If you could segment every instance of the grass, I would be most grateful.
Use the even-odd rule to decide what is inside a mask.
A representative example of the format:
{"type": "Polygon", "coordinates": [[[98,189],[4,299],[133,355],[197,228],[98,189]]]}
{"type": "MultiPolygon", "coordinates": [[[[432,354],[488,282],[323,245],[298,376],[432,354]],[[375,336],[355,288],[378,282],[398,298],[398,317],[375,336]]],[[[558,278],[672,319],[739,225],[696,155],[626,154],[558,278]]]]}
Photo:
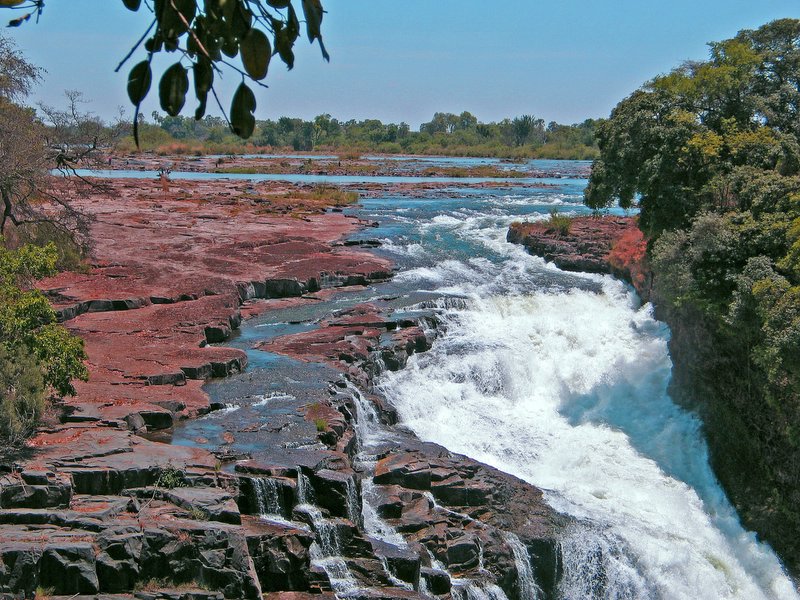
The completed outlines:
{"type": "Polygon", "coordinates": [[[552,208],[550,212],[550,218],[549,223],[550,229],[557,230],[562,235],[568,235],[570,231],[572,223],[572,218],[568,216],[560,214],[557,208],[552,208]]]}
{"type": "Polygon", "coordinates": [[[209,520],[209,516],[207,512],[201,508],[195,507],[191,507],[188,511],[190,518],[197,521],[205,521],[209,520]]]}
{"type": "Polygon", "coordinates": [[[328,421],[323,418],[318,418],[313,422],[315,422],[316,430],[319,432],[324,432],[328,427],[328,421]]]}
{"type": "Polygon", "coordinates": [[[168,489],[172,489],[178,487],[186,487],[186,483],[184,473],[170,464],[162,469],[156,482],[155,483],[155,487],[160,487],[168,489]]]}

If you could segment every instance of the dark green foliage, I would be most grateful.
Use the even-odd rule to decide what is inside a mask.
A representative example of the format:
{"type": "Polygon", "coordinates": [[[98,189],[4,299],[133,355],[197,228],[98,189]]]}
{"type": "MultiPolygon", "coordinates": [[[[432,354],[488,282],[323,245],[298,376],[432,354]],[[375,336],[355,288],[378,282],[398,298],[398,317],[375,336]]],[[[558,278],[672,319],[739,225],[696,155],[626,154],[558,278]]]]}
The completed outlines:
{"type": "Polygon", "coordinates": [[[238,87],[234,95],[231,108],[231,122],[234,133],[242,138],[248,138],[252,135],[255,125],[255,119],[254,114],[256,107],[256,101],[255,96],[250,88],[245,83],[241,83],[238,87]]]}
{"type": "Polygon", "coordinates": [[[74,393],[72,379],[87,377],[82,340],[72,335],[56,322],[55,314],[43,294],[30,286],[33,281],[55,273],[58,253],[54,244],[41,247],[27,245],[17,250],[7,250],[0,239],[0,443],[14,443],[32,431],[42,410],[46,396],[51,392],[62,396],[74,393]]]}
{"type": "MultiPolygon", "coordinates": [[[[195,77],[194,90],[198,105],[194,115],[197,120],[203,119],[209,94],[213,86],[213,72],[226,65],[239,71],[243,76],[257,82],[266,77],[271,57],[275,53],[291,69],[294,64],[293,46],[300,34],[300,21],[291,0],[155,0],[143,5],[153,13],[153,24],[143,39],[147,58],[131,68],[128,79],[128,95],[136,110],[134,121],[138,120],[139,108],[150,88],[150,65],[154,54],[160,52],[176,52],[182,55],[181,60],[168,68],[160,78],[159,95],[161,107],[171,116],[177,116],[183,109],[189,89],[188,71],[195,77]],[[226,59],[241,56],[242,70],[226,59]]],[[[256,102],[242,104],[246,99],[240,89],[233,101],[230,119],[231,130],[239,137],[248,138],[254,130],[252,112],[256,102]]],[[[321,36],[321,25],[324,13],[320,0],[301,0],[307,35],[310,42],[318,41],[324,60],[330,60],[321,36]]],[[[138,11],[142,6],[141,0],[122,0],[129,10],[138,11]]],[[[135,123],[134,134],[138,145],[138,127],[135,123]]]]}
{"type": "Polygon", "coordinates": [[[709,61],[688,64],[654,80],[620,103],[598,130],[600,158],[594,165],[585,203],[599,209],[615,201],[626,207],[638,203],[642,229],[650,236],[656,300],[671,326],[676,395],[693,397],[704,416],[718,472],[748,522],[782,551],[795,568],[800,567],[800,520],[795,513],[800,492],[800,368],[800,80],[800,20],[783,19],[712,45],[709,61]]]}
{"type": "Polygon", "coordinates": [[[45,386],[41,370],[36,360],[23,348],[15,348],[10,351],[0,344],[0,445],[15,445],[30,434],[45,406],[45,386]]]}

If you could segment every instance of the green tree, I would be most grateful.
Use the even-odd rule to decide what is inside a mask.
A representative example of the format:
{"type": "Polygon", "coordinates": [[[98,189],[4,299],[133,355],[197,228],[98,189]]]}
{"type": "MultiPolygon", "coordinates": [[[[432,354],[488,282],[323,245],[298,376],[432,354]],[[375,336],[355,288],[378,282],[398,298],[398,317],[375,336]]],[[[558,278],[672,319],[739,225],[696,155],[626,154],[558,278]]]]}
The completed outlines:
{"type": "Polygon", "coordinates": [[[72,379],[86,379],[88,375],[84,362],[85,356],[82,340],[72,335],[56,322],[56,316],[43,294],[30,286],[34,280],[55,274],[58,252],[54,244],[41,247],[27,245],[15,250],[5,248],[0,237],[0,442],[17,443],[32,431],[44,407],[45,399],[51,393],[61,396],[74,394],[72,379]]]}
{"type": "Polygon", "coordinates": [[[599,159],[594,164],[584,201],[597,210],[618,202],[621,207],[639,206],[641,228],[650,238],[650,253],[654,274],[654,298],[671,327],[676,396],[689,399],[701,411],[712,447],[716,472],[741,510],[742,517],[782,553],[795,570],[800,569],[800,518],[795,509],[800,493],[800,378],[800,76],[800,20],[785,19],[739,33],[735,38],[711,44],[708,61],[689,63],[655,79],[618,104],[608,120],[598,126],[599,159]]]}

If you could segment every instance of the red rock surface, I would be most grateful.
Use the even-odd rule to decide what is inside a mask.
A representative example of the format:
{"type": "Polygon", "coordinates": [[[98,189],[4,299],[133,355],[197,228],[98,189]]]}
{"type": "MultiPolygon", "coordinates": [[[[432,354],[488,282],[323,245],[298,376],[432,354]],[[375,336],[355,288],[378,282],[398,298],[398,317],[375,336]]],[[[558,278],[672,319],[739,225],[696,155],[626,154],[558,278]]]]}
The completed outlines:
{"type": "Polygon", "coordinates": [[[67,327],[85,340],[91,380],[76,385],[78,395],[67,402],[76,410],[72,419],[119,420],[135,412],[148,414],[150,429],[157,426],[159,412],[167,415],[159,421],[167,426],[170,411],[190,416],[207,406],[207,398],[200,388],[205,378],[237,371],[245,365],[245,355],[236,349],[207,346],[208,342],[223,341],[240,322],[240,302],[259,296],[298,296],[321,286],[354,283],[387,276],[391,265],[354,248],[333,245],[362,224],[340,213],[321,213],[318,206],[288,201],[286,185],[219,182],[171,182],[166,194],[159,182],[148,180],[111,181],[111,194],[74,199],[77,207],[92,215],[93,266],[88,273],[67,272],[41,282],[40,287],[51,297],[67,327]]]}
{"type": "Polygon", "coordinates": [[[572,217],[568,232],[563,232],[550,225],[549,221],[532,223],[513,223],[508,230],[507,241],[522,244],[531,253],[553,263],[563,270],[614,274],[632,284],[643,299],[650,298],[651,275],[646,255],[647,241],[638,227],[636,217],[572,217]]]}

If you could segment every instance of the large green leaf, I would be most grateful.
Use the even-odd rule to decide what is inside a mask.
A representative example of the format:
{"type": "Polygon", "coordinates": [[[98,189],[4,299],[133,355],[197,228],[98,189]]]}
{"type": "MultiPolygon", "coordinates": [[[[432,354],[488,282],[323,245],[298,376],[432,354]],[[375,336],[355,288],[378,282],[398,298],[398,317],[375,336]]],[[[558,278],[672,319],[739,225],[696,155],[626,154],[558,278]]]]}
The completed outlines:
{"type": "Polygon", "coordinates": [[[159,30],[166,39],[174,39],[186,32],[194,19],[197,8],[196,0],[154,0],[154,10],[159,26],[159,30]]]}
{"type": "Polygon", "coordinates": [[[262,80],[267,74],[268,68],[271,56],[271,47],[267,37],[260,29],[252,28],[242,40],[240,45],[240,49],[242,62],[247,73],[255,80],[262,80]]]}
{"type": "Polygon", "coordinates": [[[144,60],[134,66],[129,73],[127,87],[127,92],[131,103],[138,106],[148,93],[152,82],[152,75],[149,61],[144,60]]]}
{"type": "Polygon", "coordinates": [[[180,112],[184,105],[186,96],[189,86],[187,70],[178,62],[169,67],[164,73],[159,84],[159,97],[161,107],[171,116],[177,116],[180,112]]]}
{"type": "Polygon", "coordinates": [[[137,11],[139,8],[141,4],[141,0],[123,0],[125,7],[132,11],[137,11]]]}
{"type": "Polygon", "coordinates": [[[193,75],[195,94],[199,102],[199,105],[195,112],[195,119],[200,120],[205,114],[208,93],[211,89],[213,84],[214,76],[212,65],[208,59],[201,57],[193,66],[193,75]]]}
{"type": "Polygon", "coordinates": [[[248,138],[252,135],[255,125],[255,121],[254,112],[256,108],[256,101],[255,96],[250,88],[244,82],[239,85],[234,95],[231,108],[231,125],[233,130],[236,135],[244,139],[248,138]]]}

